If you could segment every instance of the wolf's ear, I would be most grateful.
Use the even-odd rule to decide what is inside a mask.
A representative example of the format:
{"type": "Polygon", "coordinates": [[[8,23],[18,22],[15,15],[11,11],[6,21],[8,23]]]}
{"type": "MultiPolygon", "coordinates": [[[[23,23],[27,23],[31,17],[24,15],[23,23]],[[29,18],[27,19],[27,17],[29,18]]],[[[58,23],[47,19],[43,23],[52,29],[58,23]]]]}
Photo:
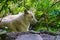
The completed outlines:
{"type": "Polygon", "coordinates": [[[24,11],[24,14],[28,14],[28,12],[26,8],[24,11]]]}

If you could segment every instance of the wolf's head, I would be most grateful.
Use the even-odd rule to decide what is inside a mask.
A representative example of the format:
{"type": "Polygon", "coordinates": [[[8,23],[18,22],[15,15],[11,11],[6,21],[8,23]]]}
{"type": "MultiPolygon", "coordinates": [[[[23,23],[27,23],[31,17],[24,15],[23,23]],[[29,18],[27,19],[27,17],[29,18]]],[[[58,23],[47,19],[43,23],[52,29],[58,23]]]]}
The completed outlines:
{"type": "Polygon", "coordinates": [[[34,24],[35,23],[38,21],[36,19],[33,12],[29,10],[30,11],[24,10],[24,13],[27,21],[29,21],[29,22],[34,24]]]}

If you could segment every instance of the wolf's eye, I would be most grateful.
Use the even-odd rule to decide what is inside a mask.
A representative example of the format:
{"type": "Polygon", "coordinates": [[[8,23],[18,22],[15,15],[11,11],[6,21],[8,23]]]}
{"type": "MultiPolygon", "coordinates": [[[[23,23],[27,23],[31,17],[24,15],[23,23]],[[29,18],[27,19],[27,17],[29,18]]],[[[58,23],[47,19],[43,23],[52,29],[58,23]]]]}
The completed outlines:
{"type": "Polygon", "coordinates": [[[31,16],[32,18],[34,17],[32,16],[31,16]]]}

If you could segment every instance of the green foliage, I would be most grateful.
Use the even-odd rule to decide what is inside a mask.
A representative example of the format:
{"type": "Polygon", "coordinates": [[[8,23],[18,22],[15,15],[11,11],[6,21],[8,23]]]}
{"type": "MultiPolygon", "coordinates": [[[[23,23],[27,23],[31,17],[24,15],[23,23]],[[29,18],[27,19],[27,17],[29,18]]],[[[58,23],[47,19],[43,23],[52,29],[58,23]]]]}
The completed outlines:
{"type": "Polygon", "coordinates": [[[60,2],[57,2],[57,0],[25,0],[25,3],[24,0],[9,0],[7,1],[7,0],[0,0],[0,10],[1,12],[0,12],[0,17],[2,17],[4,14],[8,14],[10,11],[12,14],[17,14],[18,12],[22,12],[26,8],[26,9],[31,9],[35,13],[36,19],[39,21],[39,25],[34,30],[39,31],[40,30],[43,29],[43,30],[47,30],[47,28],[46,27],[48,27],[49,31],[55,32],[55,31],[57,32],[57,31],[60,31],[59,29],[60,29],[60,18],[59,18],[60,17],[60,2]],[[56,4],[54,4],[55,2],[56,4]],[[57,3],[56,3],[57,2],[57,3]],[[53,4],[54,4],[54,5],[53,4]],[[4,7],[3,6],[4,6],[4,7]],[[3,8],[2,7],[3,7],[3,8]]]}

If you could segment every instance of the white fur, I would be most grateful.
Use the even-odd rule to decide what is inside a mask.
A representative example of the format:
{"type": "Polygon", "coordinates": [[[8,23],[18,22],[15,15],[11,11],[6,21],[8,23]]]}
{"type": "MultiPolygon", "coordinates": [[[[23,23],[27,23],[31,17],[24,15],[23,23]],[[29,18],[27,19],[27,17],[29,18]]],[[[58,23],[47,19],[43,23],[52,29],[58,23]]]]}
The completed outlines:
{"type": "Polygon", "coordinates": [[[29,29],[30,24],[32,21],[37,22],[37,20],[35,18],[33,13],[29,11],[28,10],[28,14],[23,13],[19,12],[19,14],[15,15],[9,15],[3,18],[1,22],[4,24],[2,25],[8,26],[11,30],[15,30],[16,32],[16,28],[20,31],[22,32],[29,31],[28,29],[29,29]],[[33,17],[34,18],[31,17],[32,15],[33,17]]]}

